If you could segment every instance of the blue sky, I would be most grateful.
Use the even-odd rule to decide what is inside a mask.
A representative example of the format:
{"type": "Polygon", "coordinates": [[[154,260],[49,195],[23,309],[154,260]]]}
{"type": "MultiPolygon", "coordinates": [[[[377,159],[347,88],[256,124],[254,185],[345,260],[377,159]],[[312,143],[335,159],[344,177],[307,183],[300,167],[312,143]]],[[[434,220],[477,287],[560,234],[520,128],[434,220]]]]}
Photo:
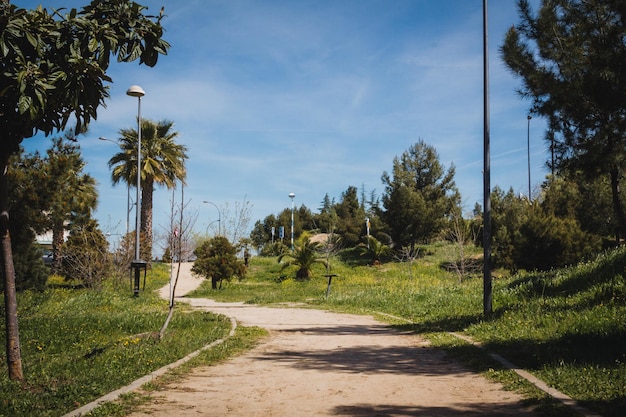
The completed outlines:
{"type": "MultiPolygon", "coordinates": [[[[100,136],[116,140],[119,129],[136,126],[137,100],[124,94],[130,85],[138,84],[147,92],[142,101],[142,116],[155,120],[174,120],[180,143],[189,147],[188,176],[185,198],[189,212],[197,213],[196,231],[204,232],[217,217],[217,208],[201,202],[208,200],[223,208],[247,200],[252,206],[252,223],[292,205],[287,194],[294,192],[296,206],[304,205],[316,212],[325,194],[338,200],[349,185],[382,194],[381,174],[392,169],[392,161],[420,139],[435,147],[444,166],[456,165],[456,180],[467,212],[482,198],[483,134],[482,0],[334,0],[312,1],[184,0],[139,0],[155,14],[165,5],[165,38],[173,47],[154,69],[132,63],[111,65],[109,73],[113,80],[106,109],[102,107],[88,134],[79,140],[87,164],[86,170],[97,179],[100,199],[96,217],[105,231],[113,234],[125,232],[126,186],[112,187],[107,162],[117,149],[113,143],[97,140],[100,136]]],[[[507,71],[497,52],[507,29],[518,20],[514,0],[490,0],[489,13],[492,185],[527,194],[527,103],[514,93],[521,83],[507,71]]],[[[543,141],[545,121],[535,118],[530,123],[531,182],[534,189],[545,178],[548,153],[543,141]]],[[[172,192],[157,188],[154,203],[154,229],[167,227],[172,192]]],[[[28,150],[49,148],[49,139],[37,137],[24,141],[28,150]]],[[[44,1],[46,7],[79,7],[87,1],[44,1]]],[[[13,0],[19,7],[32,8],[41,2],[13,0]]]]}

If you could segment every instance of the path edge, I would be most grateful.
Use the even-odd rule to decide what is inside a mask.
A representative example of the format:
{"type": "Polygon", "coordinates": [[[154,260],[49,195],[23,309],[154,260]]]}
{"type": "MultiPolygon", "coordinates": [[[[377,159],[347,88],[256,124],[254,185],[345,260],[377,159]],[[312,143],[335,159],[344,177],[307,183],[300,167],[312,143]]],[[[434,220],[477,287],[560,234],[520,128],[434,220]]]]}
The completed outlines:
{"type": "Polygon", "coordinates": [[[214,341],[189,354],[175,362],[164,366],[155,371],[132,382],[128,385],[111,392],[87,404],[64,415],[61,417],[80,417],[92,411],[100,405],[117,400],[122,395],[136,390],[145,384],[188,362],[203,352],[223,343],[228,339],[234,336],[237,328],[237,322],[234,318],[229,317],[231,324],[231,328],[228,335],[225,337],[214,341]]]}

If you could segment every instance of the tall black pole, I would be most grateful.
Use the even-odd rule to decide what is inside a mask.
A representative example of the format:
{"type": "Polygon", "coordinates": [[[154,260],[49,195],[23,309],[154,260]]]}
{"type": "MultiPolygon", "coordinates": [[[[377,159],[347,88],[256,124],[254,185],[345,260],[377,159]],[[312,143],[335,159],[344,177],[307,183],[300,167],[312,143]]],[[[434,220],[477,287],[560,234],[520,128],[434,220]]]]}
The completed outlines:
{"type": "Polygon", "coordinates": [[[529,203],[532,199],[531,192],[531,176],[530,155],[530,122],[533,116],[529,115],[527,117],[528,124],[527,125],[527,150],[528,172],[528,197],[529,203]]]}
{"type": "Polygon", "coordinates": [[[492,313],[492,288],[491,265],[491,223],[490,156],[490,130],[489,107],[489,80],[488,25],[487,0],[483,0],[483,55],[484,77],[484,159],[483,182],[484,211],[483,216],[483,245],[484,249],[483,282],[483,300],[484,314],[488,315],[492,313]]]}
{"type": "MultiPolygon", "coordinates": [[[[141,206],[141,98],[146,94],[141,87],[134,85],[127,90],[127,95],[138,98],[137,129],[137,168],[136,213],[135,246],[135,259],[131,263],[131,269],[134,270],[134,283],[133,288],[134,296],[138,296],[140,284],[140,272],[142,268],[144,271],[144,278],[147,267],[147,262],[140,259],[140,228],[141,206]]],[[[145,278],[144,280],[144,288],[145,286],[145,278]]]]}

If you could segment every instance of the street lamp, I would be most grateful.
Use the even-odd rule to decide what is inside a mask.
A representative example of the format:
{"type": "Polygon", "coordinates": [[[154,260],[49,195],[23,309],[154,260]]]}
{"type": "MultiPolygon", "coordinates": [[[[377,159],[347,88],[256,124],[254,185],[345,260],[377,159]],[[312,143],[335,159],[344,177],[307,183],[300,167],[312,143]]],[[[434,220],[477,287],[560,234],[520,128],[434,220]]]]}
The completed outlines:
{"type": "Polygon", "coordinates": [[[531,171],[530,164],[530,121],[532,117],[533,116],[529,115],[527,117],[527,149],[528,171],[528,195],[529,203],[531,200],[531,174],[530,169],[531,171]]]}
{"type": "Polygon", "coordinates": [[[492,237],[491,220],[491,189],[490,180],[491,176],[490,159],[490,127],[489,72],[488,25],[488,9],[487,0],[483,0],[482,6],[483,12],[483,123],[483,151],[484,155],[483,168],[483,197],[484,201],[483,224],[483,311],[485,316],[490,315],[492,311],[493,292],[491,268],[492,257],[491,244],[492,237]]]}
{"type": "Polygon", "coordinates": [[[141,190],[141,99],[145,94],[144,90],[141,87],[134,85],[127,90],[126,94],[132,97],[137,97],[138,101],[138,111],[137,122],[138,126],[137,131],[137,178],[136,209],[135,252],[135,258],[131,263],[131,267],[134,271],[134,295],[137,296],[139,291],[140,270],[144,268],[144,274],[147,268],[147,262],[140,259],[140,224],[141,202],[140,196],[141,190]]]}
{"type": "MultiPolygon", "coordinates": [[[[212,205],[217,209],[218,213],[218,236],[221,236],[221,212],[217,205],[215,203],[208,201],[204,200],[203,203],[212,205]]],[[[208,232],[208,225],[207,227],[207,234],[208,232]]],[[[209,227],[211,223],[212,224],[211,222],[209,225],[209,227]]]]}
{"type": "MultiPolygon", "coordinates": [[[[128,182],[127,185],[127,201],[126,222],[126,235],[128,235],[129,231],[130,217],[130,213],[132,209],[131,203],[130,200],[130,182],[128,182]]],[[[102,141],[106,141],[114,143],[118,145],[119,147],[119,143],[110,139],[101,136],[101,137],[97,138],[102,141]]]]}
{"type": "Polygon", "coordinates": [[[291,248],[293,251],[294,247],[294,199],[295,195],[293,192],[288,195],[290,197],[292,206],[291,221],[291,248]]]}

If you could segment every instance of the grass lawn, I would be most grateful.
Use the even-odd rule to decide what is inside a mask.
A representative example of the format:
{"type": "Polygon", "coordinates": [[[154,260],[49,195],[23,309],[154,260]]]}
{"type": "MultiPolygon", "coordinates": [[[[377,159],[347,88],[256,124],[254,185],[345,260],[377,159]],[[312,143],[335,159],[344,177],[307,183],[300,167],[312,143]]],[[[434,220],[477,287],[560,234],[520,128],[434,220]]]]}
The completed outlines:
{"type": "MultiPolygon", "coordinates": [[[[177,304],[174,316],[163,339],[159,342],[152,336],[160,331],[168,312],[168,301],[159,298],[155,290],[167,284],[169,279],[167,267],[157,263],[148,274],[146,290],[134,298],[130,287],[95,290],[76,289],[54,285],[44,292],[24,292],[18,294],[18,311],[21,349],[25,383],[9,381],[6,369],[6,352],[2,349],[0,360],[5,369],[0,374],[0,417],[32,416],[60,416],[157,369],[175,361],[211,342],[227,335],[230,330],[230,320],[207,312],[191,311],[185,304],[177,304]]],[[[0,323],[0,330],[4,336],[4,319],[0,323]]],[[[4,317],[3,301],[0,308],[4,317]]],[[[236,350],[232,342],[230,348],[236,350]]]]}
{"type": "MultiPolygon", "coordinates": [[[[507,388],[522,391],[543,416],[574,416],[572,411],[556,403],[512,372],[505,370],[482,351],[452,336],[449,332],[463,332],[482,342],[488,350],[498,353],[579,401],[584,406],[607,417],[623,416],[626,409],[626,248],[611,251],[576,267],[543,273],[522,273],[512,276],[494,273],[494,312],[490,318],[482,315],[482,276],[462,277],[441,268],[455,255],[452,245],[439,244],[421,248],[421,257],[412,262],[388,262],[376,267],[368,266],[353,252],[347,250],[331,259],[333,278],[328,299],[326,273],[321,264],[310,281],[294,281],[295,270],[281,271],[276,258],[252,257],[246,280],[226,283],[221,290],[211,290],[209,281],[193,296],[261,304],[296,302],[307,306],[351,313],[374,314],[400,328],[425,335],[432,343],[481,372],[504,383],[507,388]]],[[[155,264],[148,277],[148,288],[135,298],[129,288],[108,287],[98,291],[53,286],[44,292],[26,292],[18,294],[21,346],[26,383],[9,382],[5,371],[0,376],[0,416],[59,416],[224,336],[229,330],[229,321],[209,313],[193,312],[180,303],[164,340],[158,342],[152,338],[138,337],[143,333],[158,332],[168,312],[167,302],[159,298],[154,290],[168,283],[168,271],[163,265],[155,264]]],[[[205,353],[183,368],[152,384],[154,389],[169,378],[175,378],[188,367],[220,360],[253,345],[263,333],[260,329],[239,328],[237,336],[221,347],[205,353]]],[[[146,400],[139,394],[130,394],[123,402],[98,408],[92,416],[122,416],[137,403],[146,400]]],[[[6,365],[4,349],[0,358],[6,365]]],[[[4,333],[4,319],[0,329],[4,333]]]]}

